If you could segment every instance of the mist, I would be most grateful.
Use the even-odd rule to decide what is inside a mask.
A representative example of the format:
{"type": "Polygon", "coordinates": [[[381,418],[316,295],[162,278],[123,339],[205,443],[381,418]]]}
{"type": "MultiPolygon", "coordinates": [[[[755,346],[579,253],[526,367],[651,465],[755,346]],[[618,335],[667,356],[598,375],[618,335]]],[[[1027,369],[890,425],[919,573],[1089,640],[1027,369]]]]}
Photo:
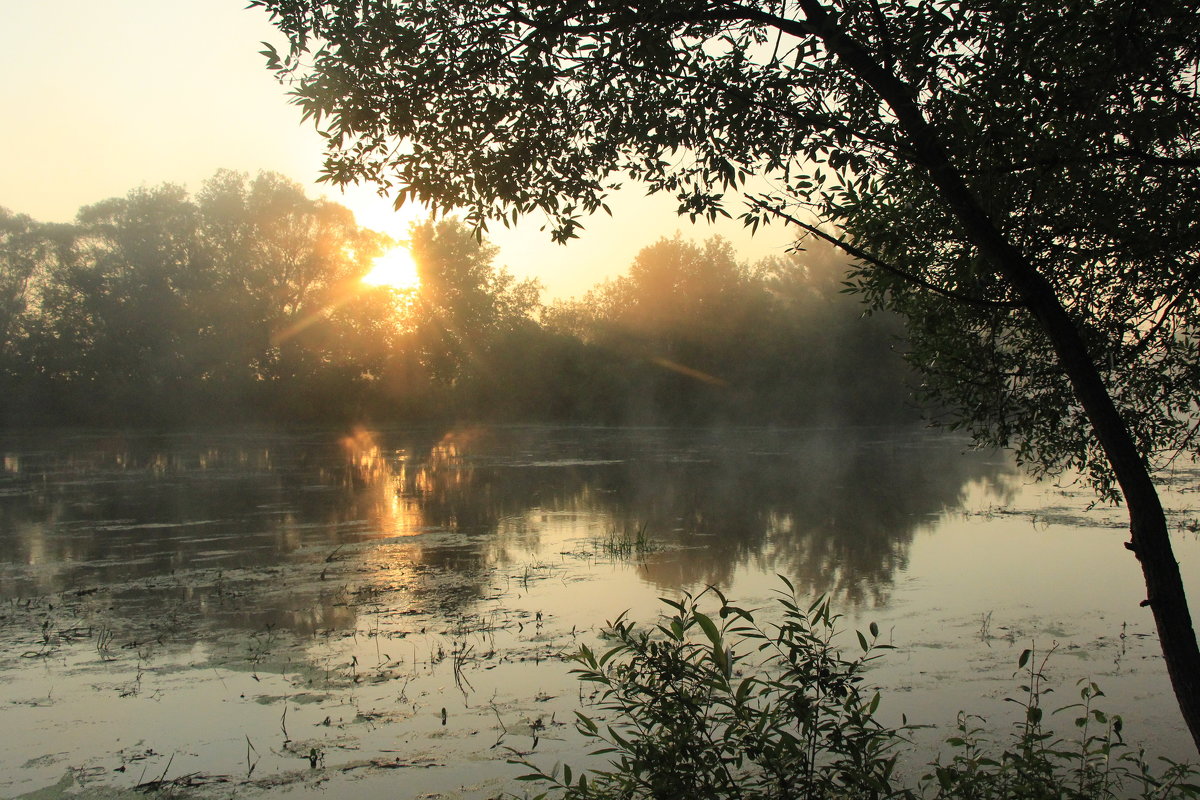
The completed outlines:
{"type": "Polygon", "coordinates": [[[844,293],[845,261],[825,245],[748,264],[719,236],[699,243],[676,236],[648,244],[618,278],[599,284],[579,299],[544,303],[537,282],[517,279],[496,261],[497,249],[454,217],[414,224],[404,243],[358,226],[350,212],[334,203],[308,198],[298,185],[274,173],[249,176],[222,170],[193,195],[174,185],[145,188],[81,208],[71,224],[46,224],[7,210],[0,212],[0,388],[6,399],[0,424],[180,427],[249,424],[281,426],[554,422],[617,425],[815,425],[909,421],[918,416],[907,397],[912,376],[903,363],[902,326],[888,314],[865,316],[858,300],[844,293]],[[362,280],[380,255],[403,243],[412,252],[419,280],[410,286],[367,285],[362,280]]]}

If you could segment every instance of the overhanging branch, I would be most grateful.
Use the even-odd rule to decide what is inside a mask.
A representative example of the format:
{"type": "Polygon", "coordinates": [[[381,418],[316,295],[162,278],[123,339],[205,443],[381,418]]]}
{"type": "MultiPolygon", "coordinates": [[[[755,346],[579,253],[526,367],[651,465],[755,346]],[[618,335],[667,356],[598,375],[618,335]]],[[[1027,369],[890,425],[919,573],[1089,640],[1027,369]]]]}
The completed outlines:
{"type": "Polygon", "coordinates": [[[1016,301],[999,301],[973,297],[940,287],[910,272],[883,260],[837,237],[831,235],[808,223],[802,221],[782,210],[771,206],[757,198],[748,198],[749,202],[756,207],[778,217],[831,244],[857,260],[867,263],[918,287],[956,302],[978,307],[996,309],[1009,309],[1023,307],[1023,303],[1016,301]]]}

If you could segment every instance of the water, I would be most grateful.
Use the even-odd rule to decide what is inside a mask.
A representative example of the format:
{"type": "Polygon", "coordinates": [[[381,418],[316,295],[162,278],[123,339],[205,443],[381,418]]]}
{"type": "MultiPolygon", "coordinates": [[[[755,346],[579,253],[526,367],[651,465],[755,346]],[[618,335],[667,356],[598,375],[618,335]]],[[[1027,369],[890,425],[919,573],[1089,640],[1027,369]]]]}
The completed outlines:
{"type": "MultiPolygon", "coordinates": [[[[50,435],[0,442],[0,681],[7,734],[0,748],[0,797],[34,792],[121,796],[155,780],[204,796],[244,795],[488,796],[513,787],[509,748],[546,760],[583,760],[569,722],[586,697],[562,659],[623,611],[650,622],[661,607],[658,598],[715,585],[745,606],[770,606],[785,574],[807,595],[830,594],[852,629],[876,621],[895,649],[870,675],[884,690],[883,717],[946,726],[965,708],[1003,722],[1017,657],[1025,647],[1056,648],[1048,667],[1067,703],[1076,678],[1097,679],[1130,732],[1164,754],[1186,759],[1191,750],[1167,685],[1136,562],[1125,550],[1121,509],[1093,507],[1086,488],[1027,483],[1001,453],[967,452],[965,441],[913,430],[740,430],[592,429],[540,427],[293,435],[50,435]]],[[[1164,492],[1187,585],[1200,588],[1196,468],[1189,465],[1165,476],[1164,492]]]]}

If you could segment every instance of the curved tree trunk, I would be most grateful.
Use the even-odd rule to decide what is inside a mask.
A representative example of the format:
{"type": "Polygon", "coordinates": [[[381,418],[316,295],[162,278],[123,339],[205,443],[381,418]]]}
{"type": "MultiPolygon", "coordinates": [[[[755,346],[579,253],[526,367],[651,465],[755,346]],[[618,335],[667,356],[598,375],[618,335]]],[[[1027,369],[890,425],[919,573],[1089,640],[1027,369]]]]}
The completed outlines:
{"type": "MultiPolygon", "coordinates": [[[[1147,590],[1145,605],[1151,606],[1171,683],[1184,720],[1200,752],[1200,652],[1180,573],[1170,541],[1164,510],[1146,464],[1082,339],[1051,285],[990,221],[945,156],[926,165],[933,180],[979,250],[1014,287],[1046,333],[1112,467],[1129,511],[1131,540],[1127,545],[1140,561],[1147,590]]],[[[926,152],[940,150],[934,142],[926,138],[920,143],[926,152]]]]}
{"type": "MultiPolygon", "coordinates": [[[[1180,571],[1171,546],[1165,514],[1147,466],[1082,339],[1051,285],[988,219],[962,179],[944,156],[926,165],[933,180],[979,250],[1014,287],[1046,333],[1112,467],[1129,511],[1131,540],[1127,545],[1140,561],[1147,590],[1146,605],[1151,606],[1172,686],[1185,722],[1196,746],[1200,751],[1200,651],[1187,602],[1180,571]]],[[[940,150],[934,141],[923,139],[920,144],[925,152],[940,150]]]]}
{"type": "Polygon", "coordinates": [[[1113,469],[1129,511],[1131,540],[1127,545],[1140,561],[1147,590],[1146,603],[1152,610],[1171,683],[1183,717],[1196,746],[1200,751],[1200,652],[1177,562],[1172,551],[1165,515],[1148,468],[1079,333],[1052,286],[1017,248],[1010,244],[983,209],[953,164],[917,105],[915,91],[873,59],[868,51],[845,33],[819,0],[798,0],[808,19],[789,25],[776,18],[771,21],[799,36],[816,35],[852,74],[875,90],[894,113],[915,154],[914,160],[929,173],[930,178],[979,251],[1016,290],[1046,333],[1113,469]]]}
{"type": "Polygon", "coordinates": [[[1195,744],[1200,751],[1200,653],[1179,568],[1172,549],[1165,514],[1147,466],[1105,386],[1096,365],[1087,354],[1083,341],[1047,282],[1036,273],[1023,277],[1021,290],[1050,339],[1114,471],[1129,511],[1131,540],[1126,545],[1140,561],[1148,595],[1143,604],[1151,607],[1171,683],[1184,719],[1195,744]]]}

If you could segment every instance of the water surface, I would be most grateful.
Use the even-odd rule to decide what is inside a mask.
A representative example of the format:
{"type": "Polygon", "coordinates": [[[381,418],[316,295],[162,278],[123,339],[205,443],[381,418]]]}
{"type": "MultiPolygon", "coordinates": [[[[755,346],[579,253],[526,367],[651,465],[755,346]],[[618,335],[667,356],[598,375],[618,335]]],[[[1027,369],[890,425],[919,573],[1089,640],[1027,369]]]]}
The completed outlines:
{"type": "MultiPolygon", "coordinates": [[[[969,451],[963,440],[911,429],[757,430],[531,428],[170,436],[56,434],[10,438],[0,445],[0,677],[9,729],[27,732],[0,745],[0,796],[46,789],[117,793],[157,779],[204,794],[349,793],[364,797],[415,796],[425,792],[482,797],[512,787],[507,747],[553,761],[580,757],[569,723],[584,697],[562,656],[595,641],[603,622],[624,611],[650,622],[660,607],[657,598],[716,586],[746,605],[769,606],[784,574],[806,595],[830,594],[851,628],[876,621],[897,649],[871,675],[885,690],[884,716],[944,726],[962,709],[1002,715],[1017,656],[1024,647],[1057,648],[1049,670],[1069,688],[1076,678],[1096,678],[1137,734],[1168,755],[1189,756],[1187,739],[1170,698],[1135,559],[1125,552],[1122,510],[1093,506],[1087,489],[1025,482],[1003,454],[969,451]]],[[[1179,557],[1190,585],[1200,587],[1195,468],[1163,476],[1179,557]]]]}

